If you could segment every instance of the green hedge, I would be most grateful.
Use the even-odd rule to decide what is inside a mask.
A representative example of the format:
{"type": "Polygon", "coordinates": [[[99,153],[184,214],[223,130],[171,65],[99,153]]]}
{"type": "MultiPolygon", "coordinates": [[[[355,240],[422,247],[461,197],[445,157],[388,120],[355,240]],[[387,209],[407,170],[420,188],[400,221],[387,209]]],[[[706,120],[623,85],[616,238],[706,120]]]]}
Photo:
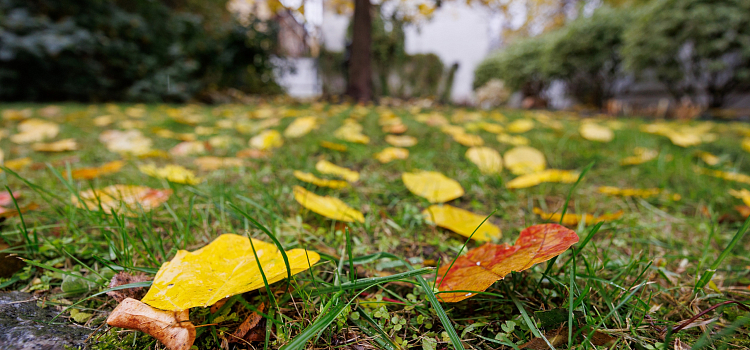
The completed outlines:
{"type": "Polygon", "coordinates": [[[222,27],[208,30],[203,16],[176,10],[159,1],[148,0],[115,1],[111,0],[0,0],[0,100],[25,100],[38,101],[61,100],[96,101],[115,100],[138,101],[185,101],[217,89],[233,87],[248,92],[279,92],[280,88],[274,83],[270,58],[275,39],[274,27],[264,32],[245,28],[230,20],[222,27]]]}

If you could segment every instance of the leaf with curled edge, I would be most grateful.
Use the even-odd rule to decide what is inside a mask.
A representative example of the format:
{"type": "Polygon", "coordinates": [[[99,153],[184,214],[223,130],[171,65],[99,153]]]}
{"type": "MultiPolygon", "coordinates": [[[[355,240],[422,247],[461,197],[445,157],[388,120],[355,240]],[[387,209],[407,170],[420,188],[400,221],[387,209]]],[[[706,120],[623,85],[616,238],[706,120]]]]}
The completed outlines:
{"type": "Polygon", "coordinates": [[[124,328],[138,330],[151,335],[165,345],[169,350],[187,350],[191,348],[195,340],[196,332],[194,325],[189,320],[189,310],[171,311],[166,311],[158,310],[146,304],[131,298],[127,298],[120,303],[112,312],[107,319],[107,324],[114,327],[124,328]]]}
{"type": "Polygon", "coordinates": [[[297,202],[304,207],[314,212],[331,219],[346,222],[356,222],[365,223],[364,215],[359,211],[350,207],[344,202],[337,198],[326,196],[319,196],[299,186],[294,186],[293,191],[294,197],[297,202]]]}
{"type": "MultiPolygon", "coordinates": [[[[252,239],[252,244],[248,237],[232,234],[223,234],[204,247],[192,252],[180,250],[172,260],[163,264],[156,275],[150,289],[142,301],[147,304],[158,309],[174,311],[184,310],[194,307],[209,307],[224,298],[258,289],[266,286],[260,272],[258,265],[262,266],[267,283],[271,284],[286,278],[288,274],[282,254],[274,244],[252,239]]],[[[321,258],[317,253],[299,248],[286,251],[292,275],[306,270],[321,258]]]]}
{"type": "Polygon", "coordinates": [[[438,172],[432,171],[420,171],[402,173],[402,181],[409,191],[417,195],[427,199],[431,203],[443,203],[460,197],[464,195],[464,190],[458,182],[438,172]]]}
{"type": "Polygon", "coordinates": [[[438,272],[437,286],[441,292],[439,296],[443,302],[457,302],[477,295],[473,291],[480,292],[485,290],[494,283],[512,272],[519,272],[559,255],[565,251],[579,240],[578,235],[572,230],[557,224],[542,224],[528,227],[521,232],[519,237],[514,245],[487,243],[456,259],[452,266],[444,266],[438,272]]]}

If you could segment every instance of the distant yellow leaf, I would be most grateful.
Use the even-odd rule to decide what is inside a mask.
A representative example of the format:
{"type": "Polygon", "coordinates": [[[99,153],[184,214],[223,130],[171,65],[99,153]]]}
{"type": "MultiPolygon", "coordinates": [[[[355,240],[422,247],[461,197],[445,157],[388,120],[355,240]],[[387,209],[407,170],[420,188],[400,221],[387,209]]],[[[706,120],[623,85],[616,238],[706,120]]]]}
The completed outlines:
{"type": "Polygon", "coordinates": [[[519,136],[514,136],[507,134],[502,133],[504,134],[498,134],[497,137],[497,141],[501,143],[508,144],[515,146],[521,146],[528,145],[530,141],[526,138],[522,136],[518,135],[519,136]]]}
{"type": "Polygon", "coordinates": [[[313,116],[309,116],[307,117],[303,117],[297,118],[286,128],[284,132],[284,136],[288,138],[298,138],[303,136],[307,134],[318,127],[317,118],[313,116]]]}
{"type": "Polygon", "coordinates": [[[207,156],[205,157],[201,157],[194,159],[193,163],[202,171],[212,171],[217,170],[221,168],[225,168],[242,167],[244,164],[241,158],[223,157],[207,156]]]}
{"type": "Polygon", "coordinates": [[[464,155],[473,163],[477,165],[483,174],[491,174],[500,173],[503,167],[502,158],[496,150],[488,147],[471,147],[464,155]]]}
{"type": "Polygon", "coordinates": [[[56,137],[59,132],[59,126],[55,123],[39,119],[28,119],[18,124],[18,129],[19,133],[12,135],[9,139],[14,143],[21,144],[39,142],[56,137]]]}
{"type": "Polygon", "coordinates": [[[112,185],[102,189],[88,190],[79,193],[78,197],[74,195],[71,196],[72,204],[78,208],[96,211],[100,208],[107,213],[112,213],[132,215],[132,212],[140,212],[141,208],[144,212],[150,211],[168,200],[173,191],[170,189],[154,189],[142,186],[122,185],[112,185]],[[77,200],[80,196],[81,201],[77,200]]]}
{"type": "Polygon", "coordinates": [[[599,125],[591,122],[583,122],[579,128],[579,132],[582,137],[587,140],[601,142],[609,142],[613,140],[615,135],[613,131],[608,127],[599,125]]]}
{"type": "Polygon", "coordinates": [[[337,189],[342,188],[349,186],[349,183],[345,181],[337,180],[321,179],[310,173],[295,170],[293,173],[294,176],[301,181],[311,183],[317,186],[326,187],[337,189]]]}
{"type": "Polygon", "coordinates": [[[538,185],[542,183],[550,182],[567,183],[575,182],[579,176],[578,172],[554,169],[548,169],[535,173],[522,175],[506,183],[506,187],[510,189],[515,189],[526,188],[538,185]]]}
{"type": "Polygon", "coordinates": [[[469,147],[481,146],[484,145],[484,140],[479,135],[463,133],[456,133],[452,135],[452,136],[455,141],[464,146],[469,147]]]}
{"type": "Polygon", "coordinates": [[[206,151],[205,143],[202,141],[185,141],[178,144],[170,149],[169,153],[174,156],[188,156],[205,153],[206,151]]]}
{"type": "Polygon", "coordinates": [[[347,146],[345,145],[327,141],[321,141],[319,146],[329,149],[341,152],[343,152],[347,151],[347,146]]]}
{"type": "Polygon", "coordinates": [[[76,169],[72,171],[72,179],[93,179],[105,175],[116,173],[124,166],[124,162],[119,160],[106,163],[99,167],[95,167],[76,169]]]}
{"type": "Polygon", "coordinates": [[[355,143],[368,144],[370,140],[366,135],[362,134],[363,127],[358,123],[355,120],[347,119],[341,127],[334,131],[334,136],[339,139],[350,142],[355,143]]]}
{"type": "Polygon", "coordinates": [[[409,155],[409,149],[392,147],[387,147],[373,156],[380,162],[384,164],[392,161],[398,159],[407,159],[409,155]]]}
{"type": "Polygon", "coordinates": [[[432,171],[417,171],[412,173],[406,172],[402,174],[402,180],[409,191],[416,195],[426,198],[431,203],[443,203],[460,197],[464,194],[464,190],[458,182],[452,179],[447,177],[441,173],[432,171]]]}
{"type": "MultiPolygon", "coordinates": [[[[593,224],[601,222],[611,221],[619,219],[623,215],[623,211],[619,211],[612,214],[607,214],[596,217],[590,214],[581,215],[577,214],[567,213],[563,216],[562,224],[566,226],[576,226],[580,222],[584,221],[588,224],[593,224]]],[[[535,214],[539,215],[543,220],[554,222],[560,222],[561,213],[547,213],[540,209],[535,207],[533,210],[535,214]]]]}
{"type": "Polygon", "coordinates": [[[535,173],[544,170],[546,167],[546,159],[543,153],[534,148],[526,146],[518,146],[506,152],[503,157],[504,164],[514,175],[519,175],[535,173]]]}
{"type": "Polygon", "coordinates": [[[711,166],[714,166],[719,164],[721,160],[720,159],[720,158],[708,152],[702,151],[697,151],[696,154],[703,162],[711,166]]]}
{"type": "Polygon", "coordinates": [[[26,109],[19,110],[11,109],[7,109],[2,111],[2,119],[10,121],[17,121],[26,119],[31,117],[34,111],[30,108],[24,108],[26,109]]]}
{"type": "Polygon", "coordinates": [[[283,143],[282,135],[278,131],[274,130],[266,130],[255,136],[250,139],[249,144],[250,147],[255,149],[262,150],[269,150],[275,148],[281,147],[283,143]]]}
{"type": "Polygon", "coordinates": [[[502,235],[499,228],[488,221],[483,222],[487,215],[478,215],[468,211],[445,204],[441,205],[433,205],[424,210],[422,213],[426,220],[436,225],[450,230],[466,237],[471,237],[478,241],[484,242],[500,238],[502,235]]]}
{"type": "Polygon", "coordinates": [[[658,151],[650,149],[639,147],[634,148],[634,156],[630,156],[625,158],[620,161],[621,165],[636,165],[641,164],[654,159],[659,155],[658,151]]]}
{"type": "Polygon", "coordinates": [[[357,222],[364,223],[364,217],[362,213],[348,206],[344,202],[337,198],[325,196],[319,196],[299,186],[294,186],[293,189],[295,200],[304,207],[316,213],[328,218],[339,221],[350,222],[357,222]]]}
{"type": "Polygon", "coordinates": [[[99,137],[100,141],[106,144],[107,149],[112,152],[123,154],[131,154],[136,156],[140,156],[148,153],[151,151],[152,141],[144,136],[139,130],[130,130],[126,131],[112,130],[108,130],[101,133],[99,137]]]}
{"type": "Polygon", "coordinates": [[[78,146],[75,140],[71,138],[49,143],[36,143],[31,146],[33,150],[41,152],[56,152],[73,151],[78,149],[78,146]]]}
{"type": "MultiPolygon", "coordinates": [[[[142,302],[158,309],[173,311],[187,310],[193,307],[208,307],[225,298],[264,287],[265,283],[260,273],[259,262],[268,285],[288,277],[286,265],[280,251],[274,244],[252,239],[252,245],[248,237],[232,234],[223,234],[209,244],[198,250],[191,252],[180,250],[171,261],[163,264],[157,273],[151,287],[142,302]]],[[[286,252],[292,275],[306,270],[321,258],[317,253],[300,249],[293,249],[286,252]]]]}
{"type": "Polygon", "coordinates": [[[745,205],[750,206],[750,193],[747,189],[743,189],[739,190],[729,189],[728,193],[734,197],[737,198],[741,199],[745,204],[745,205]]]}
{"type": "Polygon", "coordinates": [[[716,170],[702,168],[695,166],[694,169],[696,173],[713,176],[719,178],[731,181],[739,182],[741,183],[750,184],[750,176],[745,174],[734,172],[727,172],[716,170]]]}
{"type": "Polygon", "coordinates": [[[10,160],[5,161],[3,165],[8,168],[14,171],[17,171],[22,169],[26,167],[32,163],[33,161],[32,159],[28,157],[23,157],[25,158],[18,158],[10,160]]]}
{"type": "Polygon", "coordinates": [[[172,182],[186,184],[195,185],[203,181],[203,179],[196,177],[194,172],[183,167],[182,166],[170,164],[160,168],[157,168],[154,164],[140,165],[138,170],[147,175],[172,182]]]}
{"type": "Polygon", "coordinates": [[[529,119],[518,119],[507,125],[506,130],[511,133],[524,133],[534,128],[534,122],[529,119]]]}
{"type": "Polygon", "coordinates": [[[602,186],[598,188],[598,192],[603,194],[615,196],[647,198],[654,197],[660,194],[661,190],[658,188],[643,189],[625,188],[620,188],[609,186],[602,186]]]}
{"type": "Polygon", "coordinates": [[[332,163],[325,160],[321,160],[316,163],[316,170],[323,174],[328,174],[336,176],[342,178],[347,181],[351,183],[357,182],[360,176],[358,172],[342,167],[336,165],[332,163]]]}
{"type": "Polygon", "coordinates": [[[401,136],[391,135],[386,135],[385,140],[387,143],[395,147],[411,147],[417,144],[418,141],[415,137],[406,135],[401,136]]]}

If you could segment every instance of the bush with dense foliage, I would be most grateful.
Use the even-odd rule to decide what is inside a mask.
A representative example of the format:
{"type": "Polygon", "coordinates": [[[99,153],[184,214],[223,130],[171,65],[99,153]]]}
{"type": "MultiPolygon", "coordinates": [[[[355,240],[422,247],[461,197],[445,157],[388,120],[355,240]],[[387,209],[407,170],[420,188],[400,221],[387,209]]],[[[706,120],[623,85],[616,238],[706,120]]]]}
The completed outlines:
{"type": "Polygon", "coordinates": [[[280,90],[273,80],[270,58],[274,42],[273,25],[263,32],[241,26],[231,19],[220,28],[208,26],[204,16],[174,9],[164,2],[144,0],[126,1],[102,0],[0,0],[0,100],[68,100],[91,101],[114,100],[141,101],[184,101],[217,89],[235,88],[248,92],[276,92],[280,90]]]}
{"type": "Polygon", "coordinates": [[[708,94],[710,107],[719,107],[724,103],[728,94],[737,89],[750,86],[750,1],[744,0],[658,0],[649,5],[625,33],[622,53],[627,68],[635,72],[652,74],[665,85],[675,98],[692,95],[702,92],[708,94]]]}
{"type": "Polygon", "coordinates": [[[549,36],[545,35],[536,37],[519,39],[502,50],[491,55],[480,63],[475,72],[474,89],[480,87],[493,79],[498,79],[504,82],[505,87],[515,91],[520,91],[527,96],[535,96],[540,94],[548,84],[549,80],[545,76],[543,58],[549,36]]]}

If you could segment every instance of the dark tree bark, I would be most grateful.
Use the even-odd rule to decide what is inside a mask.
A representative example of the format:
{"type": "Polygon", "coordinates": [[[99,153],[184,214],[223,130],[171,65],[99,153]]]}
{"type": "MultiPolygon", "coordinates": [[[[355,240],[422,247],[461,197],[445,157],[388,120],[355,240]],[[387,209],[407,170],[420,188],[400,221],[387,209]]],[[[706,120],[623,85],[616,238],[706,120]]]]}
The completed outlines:
{"type": "Polygon", "coordinates": [[[372,28],[371,7],[370,0],[354,0],[353,30],[352,39],[350,60],[349,60],[347,89],[346,94],[359,102],[369,102],[372,98],[372,77],[371,54],[372,28]]]}

